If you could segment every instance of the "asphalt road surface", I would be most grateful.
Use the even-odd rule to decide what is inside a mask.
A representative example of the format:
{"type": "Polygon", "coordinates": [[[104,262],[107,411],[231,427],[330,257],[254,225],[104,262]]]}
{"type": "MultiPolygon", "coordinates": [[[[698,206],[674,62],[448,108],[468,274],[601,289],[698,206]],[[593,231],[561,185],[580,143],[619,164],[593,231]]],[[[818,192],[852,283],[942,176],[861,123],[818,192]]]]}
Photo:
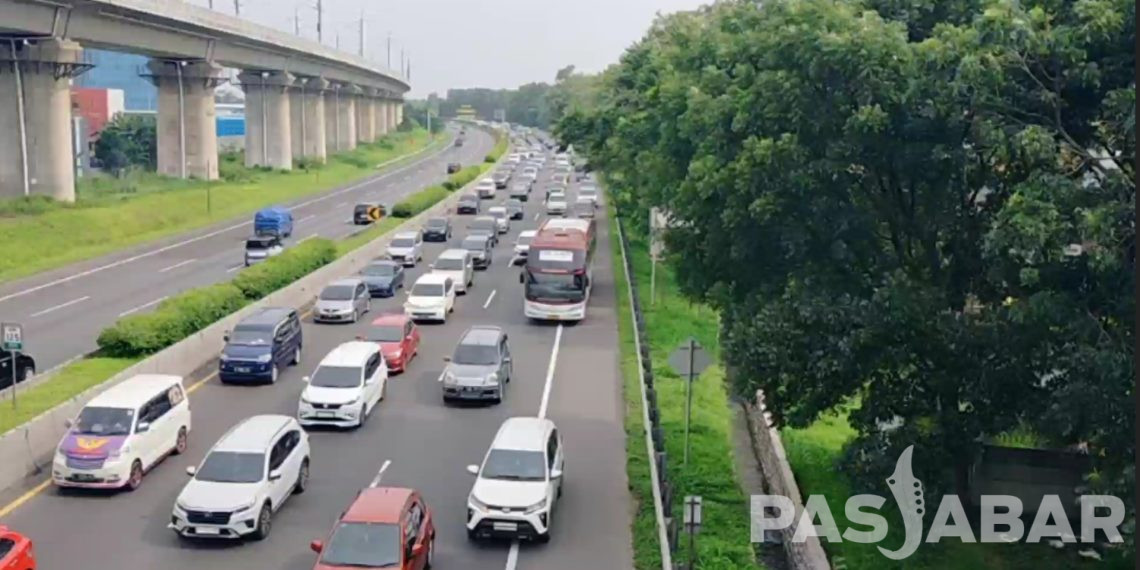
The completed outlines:
{"type": "MultiPolygon", "coordinates": [[[[39,373],[95,349],[98,332],[124,315],[152,310],[161,300],[188,289],[227,280],[243,268],[244,241],[252,232],[252,214],[190,232],[0,285],[0,320],[23,323],[26,351],[36,359],[39,373]]],[[[451,145],[416,156],[400,166],[384,173],[285,205],[293,209],[296,233],[286,241],[287,246],[309,237],[342,238],[364,227],[351,225],[352,208],[359,201],[377,201],[391,205],[408,194],[445,179],[447,162],[460,162],[466,166],[480,163],[493,146],[491,134],[478,129],[468,129],[467,144],[458,148],[451,145]]]]}
{"type": "MultiPolygon", "coordinates": [[[[185,467],[197,464],[221,434],[240,419],[259,413],[294,414],[305,376],[331,348],[362,333],[376,314],[401,308],[404,295],[373,301],[373,312],[356,325],[314,324],[306,317],[302,366],[285,369],[276,385],[228,386],[211,379],[190,393],[194,425],[188,452],[159,464],[135,493],[61,493],[50,486],[8,515],[4,523],[32,537],[43,568],[199,570],[203,568],[309,570],[316,558],[308,548],[310,540],[323,537],[360,488],[367,486],[385,462],[390,462],[380,484],[418,488],[434,511],[437,526],[436,567],[465,569],[618,570],[632,568],[630,525],[633,510],[626,479],[614,280],[607,226],[600,217],[592,296],[585,321],[564,326],[529,322],[523,315],[519,268],[507,266],[518,231],[538,227],[541,197],[528,203],[524,221],[515,221],[496,249],[490,269],[476,272],[474,285],[444,325],[421,324],[422,344],[407,373],[391,377],[386,398],[360,431],[311,431],[312,476],[306,493],[292,497],[275,516],[272,534],[265,542],[190,543],[179,540],[166,526],[175,498],[186,481],[185,467]],[[563,433],[566,455],[565,492],[553,515],[552,538],[549,544],[473,543],[464,532],[466,497],[474,480],[464,466],[479,463],[500,423],[509,416],[537,416],[546,394],[546,414],[563,433]],[[513,380],[502,405],[482,407],[444,406],[438,381],[444,362],[465,329],[478,323],[505,327],[515,359],[513,380]]],[[[444,248],[444,244],[426,244],[425,260],[408,274],[410,284],[444,248]]],[[[455,245],[462,239],[469,217],[456,217],[455,245]]]]}

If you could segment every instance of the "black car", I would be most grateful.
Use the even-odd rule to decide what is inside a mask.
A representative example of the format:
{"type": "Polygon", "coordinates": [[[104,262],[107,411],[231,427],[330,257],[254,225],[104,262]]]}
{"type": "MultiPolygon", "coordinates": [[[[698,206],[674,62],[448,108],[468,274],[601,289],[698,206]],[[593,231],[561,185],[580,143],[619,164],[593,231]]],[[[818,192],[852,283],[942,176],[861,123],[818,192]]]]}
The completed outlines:
{"type": "Polygon", "coordinates": [[[454,143],[455,148],[456,147],[462,147],[464,142],[464,138],[457,138],[454,143]]]}
{"type": "Polygon", "coordinates": [[[376,220],[371,215],[373,209],[376,208],[377,219],[386,215],[386,207],[381,204],[368,204],[362,203],[355,205],[353,213],[353,223],[357,225],[365,224],[369,224],[376,220]]]}
{"type": "MultiPolygon", "coordinates": [[[[36,366],[34,358],[22,352],[17,355],[15,378],[17,384],[23,382],[35,374],[36,366]]],[[[0,349],[0,389],[10,388],[13,383],[12,358],[12,353],[6,350],[0,349]]]]}
{"type": "Polygon", "coordinates": [[[435,217],[427,220],[422,229],[423,237],[424,241],[441,242],[446,242],[451,238],[452,232],[451,224],[449,219],[445,217],[435,217]]]}
{"type": "Polygon", "coordinates": [[[462,164],[454,162],[452,163],[448,163],[446,173],[451,174],[458,172],[462,169],[462,164]]]}
{"type": "Polygon", "coordinates": [[[493,256],[493,248],[490,237],[486,235],[469,235],[461,241],[461,248],[471,253],[473,268],[478,269],[487,269],[491,264],[493,256]]]}
{"type": "Polygon", "coordinates": [[[219,380],[224,383],[252,381],[274,383],[278,380],[280,369],[285,366],[294,366],[300,363],[303,342],[302,327],[297,310],[285,307],[267,307],[245,317],[230,331],[226,331],[224,338],[226,343],[221,353],[218,366],[219,380]]]}
{"type": "Polygon", "coordinates": [[[391,260],[384,259],[373,261],[360,271],[361,279],[365,282],[372,297],[389,297],[394,295],[396,290],[404,286],[405,272],[402,264],[391,260]]]}
{"type": "Polygon", "coordinates": [[[459,214],[478,214],[480,210],[480,199],[478,196],[471,194],[466,194],[461,196],[457,204],[456,211],[459,214]]]}
{"type": "Polygon", "coordinates": [[[523,205],[520,200],[511,198],[507,200],[504,204],[508,214],[509,219],[514,220],[522,220],[525,214],[523,205]]]}

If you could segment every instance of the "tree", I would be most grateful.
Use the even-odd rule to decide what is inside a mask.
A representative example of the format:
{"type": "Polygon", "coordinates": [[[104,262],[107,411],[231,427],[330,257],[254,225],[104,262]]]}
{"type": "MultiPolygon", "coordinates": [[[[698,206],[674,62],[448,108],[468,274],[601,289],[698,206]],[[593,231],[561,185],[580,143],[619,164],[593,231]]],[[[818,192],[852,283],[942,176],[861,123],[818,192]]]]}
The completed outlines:
{"type": "Polygon", "coordinates": [[[146,117],[131,115],[119,115],[104,126],[94,147],[95,157],[113,174],[118,175],[128,168],[139,168],[152,170],[156,167],[157,157],[156,129],[153,117],[146,117]]]}

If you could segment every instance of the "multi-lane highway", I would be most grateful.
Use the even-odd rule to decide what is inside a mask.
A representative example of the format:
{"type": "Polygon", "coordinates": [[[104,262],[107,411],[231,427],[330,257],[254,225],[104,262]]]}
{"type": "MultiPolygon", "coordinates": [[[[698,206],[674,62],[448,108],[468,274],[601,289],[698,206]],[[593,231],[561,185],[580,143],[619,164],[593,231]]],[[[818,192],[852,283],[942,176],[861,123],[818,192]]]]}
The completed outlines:
{"type": "MultiPolygon", "coordinates": [[[[48,486],[4,517],[3,522],[33,538],[43,568],[198,570],[202,568],[311,569],[316,556],[307,549],[310,539],[322,538],[359,489],[368,485],[382,465],[389,462],[380,484],[417,487],[435,512],[438,533],[435,567],[465,569],[632,569],[630,522],[633,511],[626,480],[614,281],[606,220],[601,218],[592,292],[586,321],[566,326],[529,323],[523,315],[519,268],[508,266],[513,241],[521,230],[538,228],[541,190],[536,189],[523,221],[516,221],[496,249],[491,269],[477,273],[474,285],[445,325],[421,325],[422,344],[408,371],[389,380],[387,397],[360,431],[310,431],[313,464],[307,493],[293,497],[274,518],[273,534],[264,542],[186,543],[166,528],[174,499],[187,479],[185,467],[196,464],[218,437],[238,420],[257,413],[295,414],[302,379],[330,349],[366,331],[370,317],[354,325],[322,325],[306,320],[303,364],[286,370],[276,385],[248,386],[221,385],[212,376],[194,387],[190,395],[194,424],[188,452],[160,464],[134,493],[61,493],[48,486]],[[466,498],[474,478],[464,468],[480,461],[500,423],[509,416],[535,416],[543,412],[559,426],[566,450],[565,493],[554,514],[550,544],[470,543],[464,529],[466,498]],[[504,403],[494,407],[444,406],[438,381],[444,362],[465,329],[476,324],[499,325],[508,333],[514,356],[514,377],[504,403]]],[[[402,307],[403,295],[373,301],[373,315],[402,307]]],[[[427,244],[424,263],[409,272],[409,284],[446,246],[427,244]]],[[[455,244],[462,239],[469,217],[456,217],[455,244]]],[[[0,495],[0,513],[15,494],[0,495]]]]}
{"type": "MultiPolygon", "coordinates": [[[[243,267],[244,240],[252,231],[252,214],[195,231],[0,285],[0,318],[24,324],[27,351],[36,358],[39,372],[94,349],[99,331],[124,315],[150,310],[165,298],[184,290],[230,279],[243,267]]],[[[352,209],[357,201],[378,201],[390,204],[412,192],[446,179],[446,163],[479,164],[494,144],[490,134],[478,129],[468,129],[466,145],[457,148],[448,143],[445,148],[426,152],[385,173],[285,205],[292,208],[297,229],[288,244],[312,237],[339,238],[361,229],[350,224],[352,209]]]]}

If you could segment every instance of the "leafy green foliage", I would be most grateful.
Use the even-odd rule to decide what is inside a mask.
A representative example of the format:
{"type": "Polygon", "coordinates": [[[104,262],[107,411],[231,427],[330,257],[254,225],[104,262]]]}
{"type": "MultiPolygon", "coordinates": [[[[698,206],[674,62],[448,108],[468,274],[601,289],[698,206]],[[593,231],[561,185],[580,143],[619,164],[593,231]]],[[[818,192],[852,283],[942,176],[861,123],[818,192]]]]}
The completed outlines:
{"type": "Polygon", "coordinates": [[[260,299],[336,259],[337,255],[335,243],[326,239],[316,238],[287,249],[281,254],[244,270],[233,280],[233,285],[239,289],[247,299],[260,299]]]}
{"type": "Polygon", "coordinates": [[[101,332],[97,340],[101,355],[123,358],[143,356],[157,352],[183,339],[244,306],[249,301],[236,286],[228,282],[189,290],[164,301],[152,312],[133,315],[123,318],[101,332]]]}
{"type": "Polygon", "coordinates": [[[403,200],[395,204],[392,209],[392,216],[398,218],[409,218],[426,210],[441,200],[447,197],[451,193],[448,189],[442,186],[437,185],[425,188],[409,196],[403,200]]]}
{"type": "Polygon", "coordinates": [[[129,168],[154,169],[157,159],[156,127],[154,118],[135,115],[119,115],[105,125],[94,146],[94,156],[105,168],[116,175],[129,168]]]}

